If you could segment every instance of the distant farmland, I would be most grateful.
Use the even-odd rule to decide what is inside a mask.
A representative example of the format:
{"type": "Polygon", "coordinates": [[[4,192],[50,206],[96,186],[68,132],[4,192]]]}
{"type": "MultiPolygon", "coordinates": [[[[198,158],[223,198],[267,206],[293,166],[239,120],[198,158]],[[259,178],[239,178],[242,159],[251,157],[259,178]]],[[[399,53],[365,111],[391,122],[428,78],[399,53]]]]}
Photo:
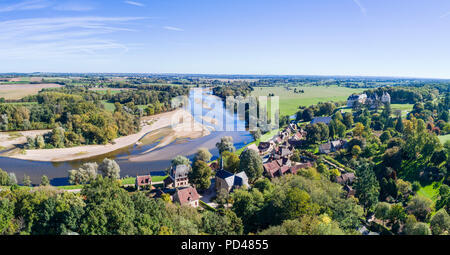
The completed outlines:
{"type": "Polygon", "coordinates": [[[41,90],[45,88],[52,88],[61,87],[61,85],[55,84],[11,84],[9,85],[0,85],[0,98],[4,98],[7,100],[14,100],[23,98],[23,97],[36,94],[41,90]]]}
{"type": "Polygon", "coordinates": [[[253,96],[267,96],[271,93],[275,94],[275,96],[279,96],[280,104],[280,115],[294,115],[298,110],[298,106],[307,106],[319,103],[320,102],[331,102],[346,101],[348,97],[354,93],[360,93],[364,91],[364,89],[356,89],[334,86],[313,86],[309,87],[289,87],[289,90],[284,87],[254,87],[253,96]],[[300,90],[304,90],[304,93],[294,93],[294,89],[300,90]]]}

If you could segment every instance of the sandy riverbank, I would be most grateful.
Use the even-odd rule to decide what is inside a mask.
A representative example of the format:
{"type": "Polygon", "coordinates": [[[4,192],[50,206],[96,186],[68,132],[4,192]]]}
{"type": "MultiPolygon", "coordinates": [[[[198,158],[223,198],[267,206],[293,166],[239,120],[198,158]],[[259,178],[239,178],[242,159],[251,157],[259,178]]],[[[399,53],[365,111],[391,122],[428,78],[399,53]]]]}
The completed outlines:
{"type": "Polygon", "coordinates": [[[0,150],[5,150],[12,149],[16,147],[25,144],[27,141],[27,136],[35,138],[38,135],[43,135],[51,131],[52,130],[31,130],[29,131],[5,132],[0,132],[0,150]]]}
{"type": "Polygon", "coordinates": [[[149,117],[142,118],[143,125],[140,132],[132,135],[118,138],[114,140],[112,144],[102,145],[91,145],[68,148],[56,149],[32,150],[26,150],[24,154],[18,153],[7,155],[0,155],[7,157],[25,160],[41,161],[48,162],[60,162],[76,160],[102,155],[138,143],[143,137],[149,133],[165,127],[170,127],[173,131],[170,135],[165,137],[158,146],[161,147],[166,145],[178,138],[197,138],[209,134],[209,131],[201,124],[194,121],[192,115],[188,112],[182,109],[173,111],[149,117]]]}

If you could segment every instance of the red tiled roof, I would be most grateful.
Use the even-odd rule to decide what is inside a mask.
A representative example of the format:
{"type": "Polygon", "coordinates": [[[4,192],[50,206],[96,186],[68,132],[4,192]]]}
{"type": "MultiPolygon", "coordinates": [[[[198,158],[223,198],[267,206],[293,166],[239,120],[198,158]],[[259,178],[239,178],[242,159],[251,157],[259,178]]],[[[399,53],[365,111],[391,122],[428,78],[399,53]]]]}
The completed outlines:
{"type": "Polygon", "coordinates": [[[152,180],[151,176],[149,175],[146,175],[142,176],[137,176],[136,178],[136,182],[138,186],[143,186],[150,185],[152,180]]]}
{"type": "Polygon", "coordinates": [[[269,175],[274,176],[274,173],[280,169],[280,166],[277,161],[272,161],[263,165],[265,170],[269,175]]]}
{"type": "Polygon", "coordinates": [[[313,167],[313,165],[309,162],[307,163],[303,163],[295,165],[290,168],[291,172],[291,173],[296,174],[297,174],[297,171],[301,169],[313,167]]]}
{"type": "Polygon", "coordinates": [[[188,187],[177,191],[177,193],[180,204],[186,204],[199,199],[200,197],[196,189],[192,187],[188,187]]]}
{"type": "Polygon", "coordinates": [[[286,165],[284,166],[282,166],[280,170],[282,175],[286,174],[290,169],[291,167],[286,165]]]}

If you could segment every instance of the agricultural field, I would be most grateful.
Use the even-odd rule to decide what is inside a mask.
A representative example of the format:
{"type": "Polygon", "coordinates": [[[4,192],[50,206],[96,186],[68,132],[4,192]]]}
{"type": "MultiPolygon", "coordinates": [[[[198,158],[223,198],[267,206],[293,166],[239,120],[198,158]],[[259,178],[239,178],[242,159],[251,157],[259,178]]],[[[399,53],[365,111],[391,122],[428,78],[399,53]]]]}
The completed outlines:
{"type": "Polygon", "coordinates": [[[37,94],[40,91],[45,88],[54,88],[61,87],[61,85],[55,84],[11,84],[9,85],[0,85],[0,98],[4,98],[7,100],[15,100],[20,99],[26,96],[37,94]]]}
{"type": "Polygon", "coordinates": [[[280,100],[280,115],[287,115],[291,116],[297,112],[299,106],[308,106],[322,102],[331,102],[346,101],[349,96],[355,93],[360,93],[364,91],[364,89],[356,89],[334,86],[312,86],[310,87],[289,87],[289,91],[286,87],[255,87],[252,93],[253,96],[267,96],[271,93],[275,94],[275,96],[279,96],[280,100]],[[294,93],[294,89],[300,90],[304,90],[304,93],[294,93]]]}

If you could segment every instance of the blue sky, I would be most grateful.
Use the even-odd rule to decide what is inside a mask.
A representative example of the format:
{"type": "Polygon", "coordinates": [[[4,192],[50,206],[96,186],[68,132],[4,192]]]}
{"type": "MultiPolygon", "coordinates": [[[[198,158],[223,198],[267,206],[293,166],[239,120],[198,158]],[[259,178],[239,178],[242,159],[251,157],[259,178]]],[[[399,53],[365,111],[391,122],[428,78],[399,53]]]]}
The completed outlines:
{"type": "Polygon", "coordinates": [[[402,76],[417,77],[450,78],[450,1],[446,0],[138,0],[134,1],[104,0],[0,0],[0,72],[133,72],[158,73],[261,74],[338,75],[402,76]]]}

